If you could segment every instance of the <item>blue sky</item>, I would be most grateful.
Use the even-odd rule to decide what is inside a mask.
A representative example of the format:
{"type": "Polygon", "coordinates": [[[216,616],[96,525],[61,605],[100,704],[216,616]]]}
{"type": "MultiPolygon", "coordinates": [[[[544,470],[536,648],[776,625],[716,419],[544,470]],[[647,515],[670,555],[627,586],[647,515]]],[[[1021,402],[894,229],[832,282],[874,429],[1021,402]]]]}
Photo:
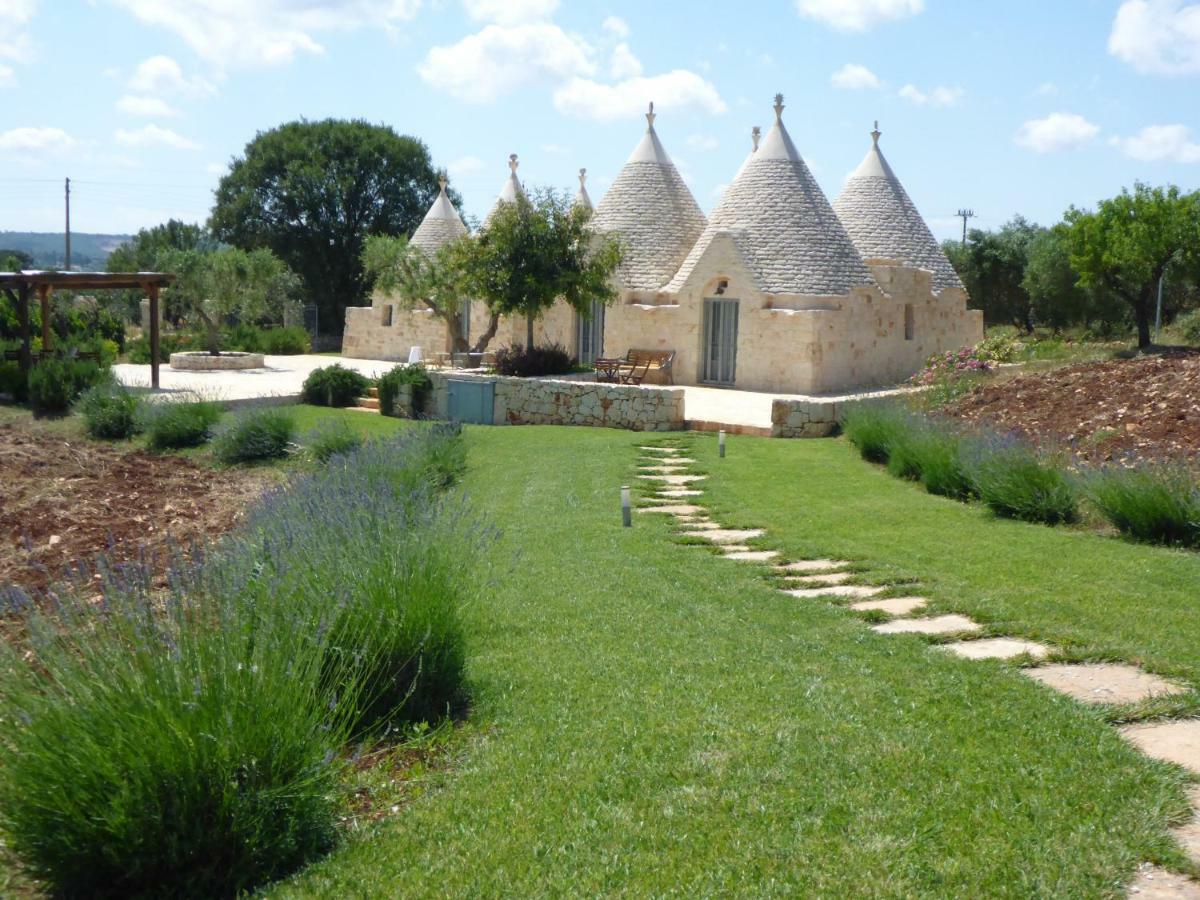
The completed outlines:
{"type": "Polygon", "coordinates": [[[960,206],[976,210],[975,226],[996,227],[1016,213],[1050,223],[1070,204],[1089,205],[1136,180],[1200,188],[1200,4],[1173,0],[1005,0],[756,0],[752,3],[541,0],[0,0],[0,229],[61,230],[63,175],[73,177],[73,227],[79,231],[129,231],[173,217],[203,221],[219,174],[256,132],[295,118],[360,117],[421,138],[465,199],[465,213],[482,219],[505,178],[508,153],[519,153],[525,183],[575,189],[578,168],[587,167],[592,198],[598,200],[640,137],[646,102],[656,102],[658,131],[703,209],[710,209],[750,148],[750,127],[770,124],[773,94],[785,94],[785,123],[831,200],[866,151],[873,120],[880,120],[883,151],[938,236],[958,234],[960,206]]]}

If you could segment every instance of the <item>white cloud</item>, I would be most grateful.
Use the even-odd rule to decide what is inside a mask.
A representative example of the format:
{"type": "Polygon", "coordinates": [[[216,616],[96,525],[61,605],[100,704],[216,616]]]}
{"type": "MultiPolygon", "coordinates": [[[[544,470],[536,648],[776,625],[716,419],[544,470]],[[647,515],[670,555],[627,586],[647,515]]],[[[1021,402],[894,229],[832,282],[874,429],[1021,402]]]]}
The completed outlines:
{"type": "Polygon", "coordinates": [[[467,102],[483,103],[492,101],[507,92],[528,83],[546,78],[557,80],[594,73],[590,47],[581,39],[552,24],[531,24],[511,27],[490,25],[452,45],[432,47],[418,68],[421,78],[429,84],[467,102]]]}
{"type": "Polygon", "coordinates": [[[848,63],[831,74],[830,81],[833,86],[840,89],[851,90],[878,89],[882,86],[882,81],[867,67],[857,64],[848,63]]]}
{"type": "Polygon", "coordinates": [[[189,78],[184,75],[181,67],[173,58],[163,55],[157,55],[148,58],[140,63],[128,83],[128,87],[142,95],[163,94],[175,94],[193,97],[207,96],[215,93],[215,86],[198,76],[189,78]]]}
{"type": "Polygon", "coordinates": [[[1137,135],[1126,138],[1111,138],[1110,143],[1128,157],[1145,162],[1200,163],[1200,142],[1193,140],[1190,128],[1181,124],[1146,126],[1137,135]]]}
{"type": "Polygon", "coordinates": [[[924,0],[796,0],[796,6],[801,15],[819,21],[836,29],[848,31],[864,31],[884,22],[918,14],[924,10],[924,0]]]}
{"type": "Polygon", "coordinates": [[[1179,0],[1125,0],[1118,9],[1108,41],[1109,52],[1144,74],[1179,75],[1200,73],[1200,3],[1184,3],[1179,0]]]}
{"type": "Polygon", "coordinates": [[[898,94],[901,98],[919,106],[929,105],[943,107],[956,105],[965,92],[960,87],[940,86],[936,87],[927,93],[909,83],[899,89],[898,94]]]}
{"type": "Polygon", "coordinates": [[[0,88],[9,87],[15,84],[15,78],[13,69],[10,66],[0,65],[0,88]]]}
{"type": "Polygon", "coordinates": [[[160,98],[126,95],[119,98],[115,105],[117,111],[127,115],[143,117],[166,117],[176,116],[180,114],[160,98]]]}
{"type": "Polygon", "coordinates": [[[348,31],[363,27],[379,27],[390,30],[414,17],[421,0],[112,0],[144,23],[166,29],[183,40],[203,59],[218,69],[284,64],[292,61],[298,53],[321,54],[325,50],[314,35],[324,31],[348,31]]]}
{"type": "Polygon", "coordinates": [[[3,64],[4,62],[29,63],[35,56],[33,42],[23,28],[33,17],[36,10],[36,0],[0,0],[0,88],[9,87],[16,84],[16,73],[12,66],[3,64]]]}
{"type": "Polygon", "coordinates": [[[448,163],[446,167],[448,173],[453,177],[460,177],[485,169],[485,164],[483,160],[473,155],[468,155],[454,159],[448,163]]]}
{"type": "Polygon", "coordinates": [[[464,0],[464,5],[471,20],[478,22],[488,22],[503,25],[513,25],[548,20],[558,8],[560,0],[464,0]]]}
{"type": "Polygon", "coordinates": [[[715,114],[725,113],[727,107],[714,86],[693,72],[680,69],[655,76],[630,78],[610,85],[583,78],[574,78],[554,92],[554,105],[560,112],[601,122],[609,122],[625,118],[635,118],[644,113],[648,102],[653,100],[658,110],[675,112],[689,108],[715,114]]]}
{"type": "Polygon", "coordinates": [[[717,148],[719,145],[718,141],[710,135],[704,134],[692,134],[687,137],[685,143],[690,147],[698,150],[709,151],[717,148]]]}
{"type": "Polygon", "coordinates": [[[133,147],[160,146],[182,150],[194,150],[199,149],[199,145],[177,133],[154,124],[148,124],[139,129],[133,130],[118,129],[114,136],[117,142],[125,146],[133,147]]]}
{"type": "Polygon", "coordinates": [[[1058,86],[1052,82],[1043,82],[1035,89],[1034,94],[1038,96],[1052,96],[1057,94],[1059,90],[1058,86]]]}
{"type": "Polygon", "coordinates": [[[49,152],[65,150],[75,145],[75,140],[64,130],[53,127],[19,127],[0,133],[0,151],[45,151],[49,152]]]}
{"type": "Polygon", "coordinates": [[[622,79],[640,76],[643,72],[642,64],[625,43],[619,43],[613,51],[610,64],[610,75],[616,79],[622,79]]]}
{"type": "Polygon", "coordinates": [[[1022,124],[1014,138],[1015,144],[1040,154],[1044,154],[1082,147],[1091,141],[1100,131],[1099,127],[1077,114],[1057,112],[1040,119],[1029,120],[1022,124]]]}
{"type": "Polygon", "coordinates": [[[630,29],[625,19],[612,15],[606,18],[602,24],[603,30],[608,34],[618,39],[623,39],[629,37],[630,29]]]}

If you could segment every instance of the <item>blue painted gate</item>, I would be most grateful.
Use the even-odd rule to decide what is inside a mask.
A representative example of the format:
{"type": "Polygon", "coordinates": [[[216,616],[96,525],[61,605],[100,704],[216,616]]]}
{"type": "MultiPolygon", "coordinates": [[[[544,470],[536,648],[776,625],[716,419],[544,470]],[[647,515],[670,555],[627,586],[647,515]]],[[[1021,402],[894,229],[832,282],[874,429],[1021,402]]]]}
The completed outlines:
{"type": "Polygon", "coordinates": [[[448,416],[450,420],[464,423],[489,425],[493,424],[494,395],[494,382],[479,380],[459,380],[451,378],[447,382],[448,394],[448,416]]]}

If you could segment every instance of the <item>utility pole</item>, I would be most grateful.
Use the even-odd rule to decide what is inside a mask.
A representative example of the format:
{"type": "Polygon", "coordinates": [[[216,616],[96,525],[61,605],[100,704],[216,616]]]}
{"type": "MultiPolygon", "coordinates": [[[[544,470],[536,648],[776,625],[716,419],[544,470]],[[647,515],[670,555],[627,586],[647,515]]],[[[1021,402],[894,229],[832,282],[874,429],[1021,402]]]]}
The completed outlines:
{"type": "Polygon", "coordinates": [[[70,177],[65,177],[65,271],[71,271],[71,237],[70,214],[70,177]]]}
{"type": "Polygon", "coordinates": [[[967,236],[967,223],[969,218],[973,218],[976,214],[973,210],[964,208],[957,211],[957,216],[963,218],[962,242],[962,246],[965,247],[967,236]]]}

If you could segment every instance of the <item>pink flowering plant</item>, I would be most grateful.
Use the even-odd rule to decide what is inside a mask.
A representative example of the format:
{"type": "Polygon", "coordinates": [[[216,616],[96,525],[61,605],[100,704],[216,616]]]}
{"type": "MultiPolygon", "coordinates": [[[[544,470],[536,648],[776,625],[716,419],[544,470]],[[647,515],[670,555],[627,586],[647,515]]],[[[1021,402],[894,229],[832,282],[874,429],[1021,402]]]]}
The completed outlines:
{"type": "Polygon", "coordinates": [[[964,347],[956,351],[948,351],[930,356],[926,361],[925,368],[910,379],[911,383],[922,386],[932,385],[942,381],[951,380],[956,381],[964,376],[985,374],[992,368],[988,358],[976,348],[964,347]]]}

